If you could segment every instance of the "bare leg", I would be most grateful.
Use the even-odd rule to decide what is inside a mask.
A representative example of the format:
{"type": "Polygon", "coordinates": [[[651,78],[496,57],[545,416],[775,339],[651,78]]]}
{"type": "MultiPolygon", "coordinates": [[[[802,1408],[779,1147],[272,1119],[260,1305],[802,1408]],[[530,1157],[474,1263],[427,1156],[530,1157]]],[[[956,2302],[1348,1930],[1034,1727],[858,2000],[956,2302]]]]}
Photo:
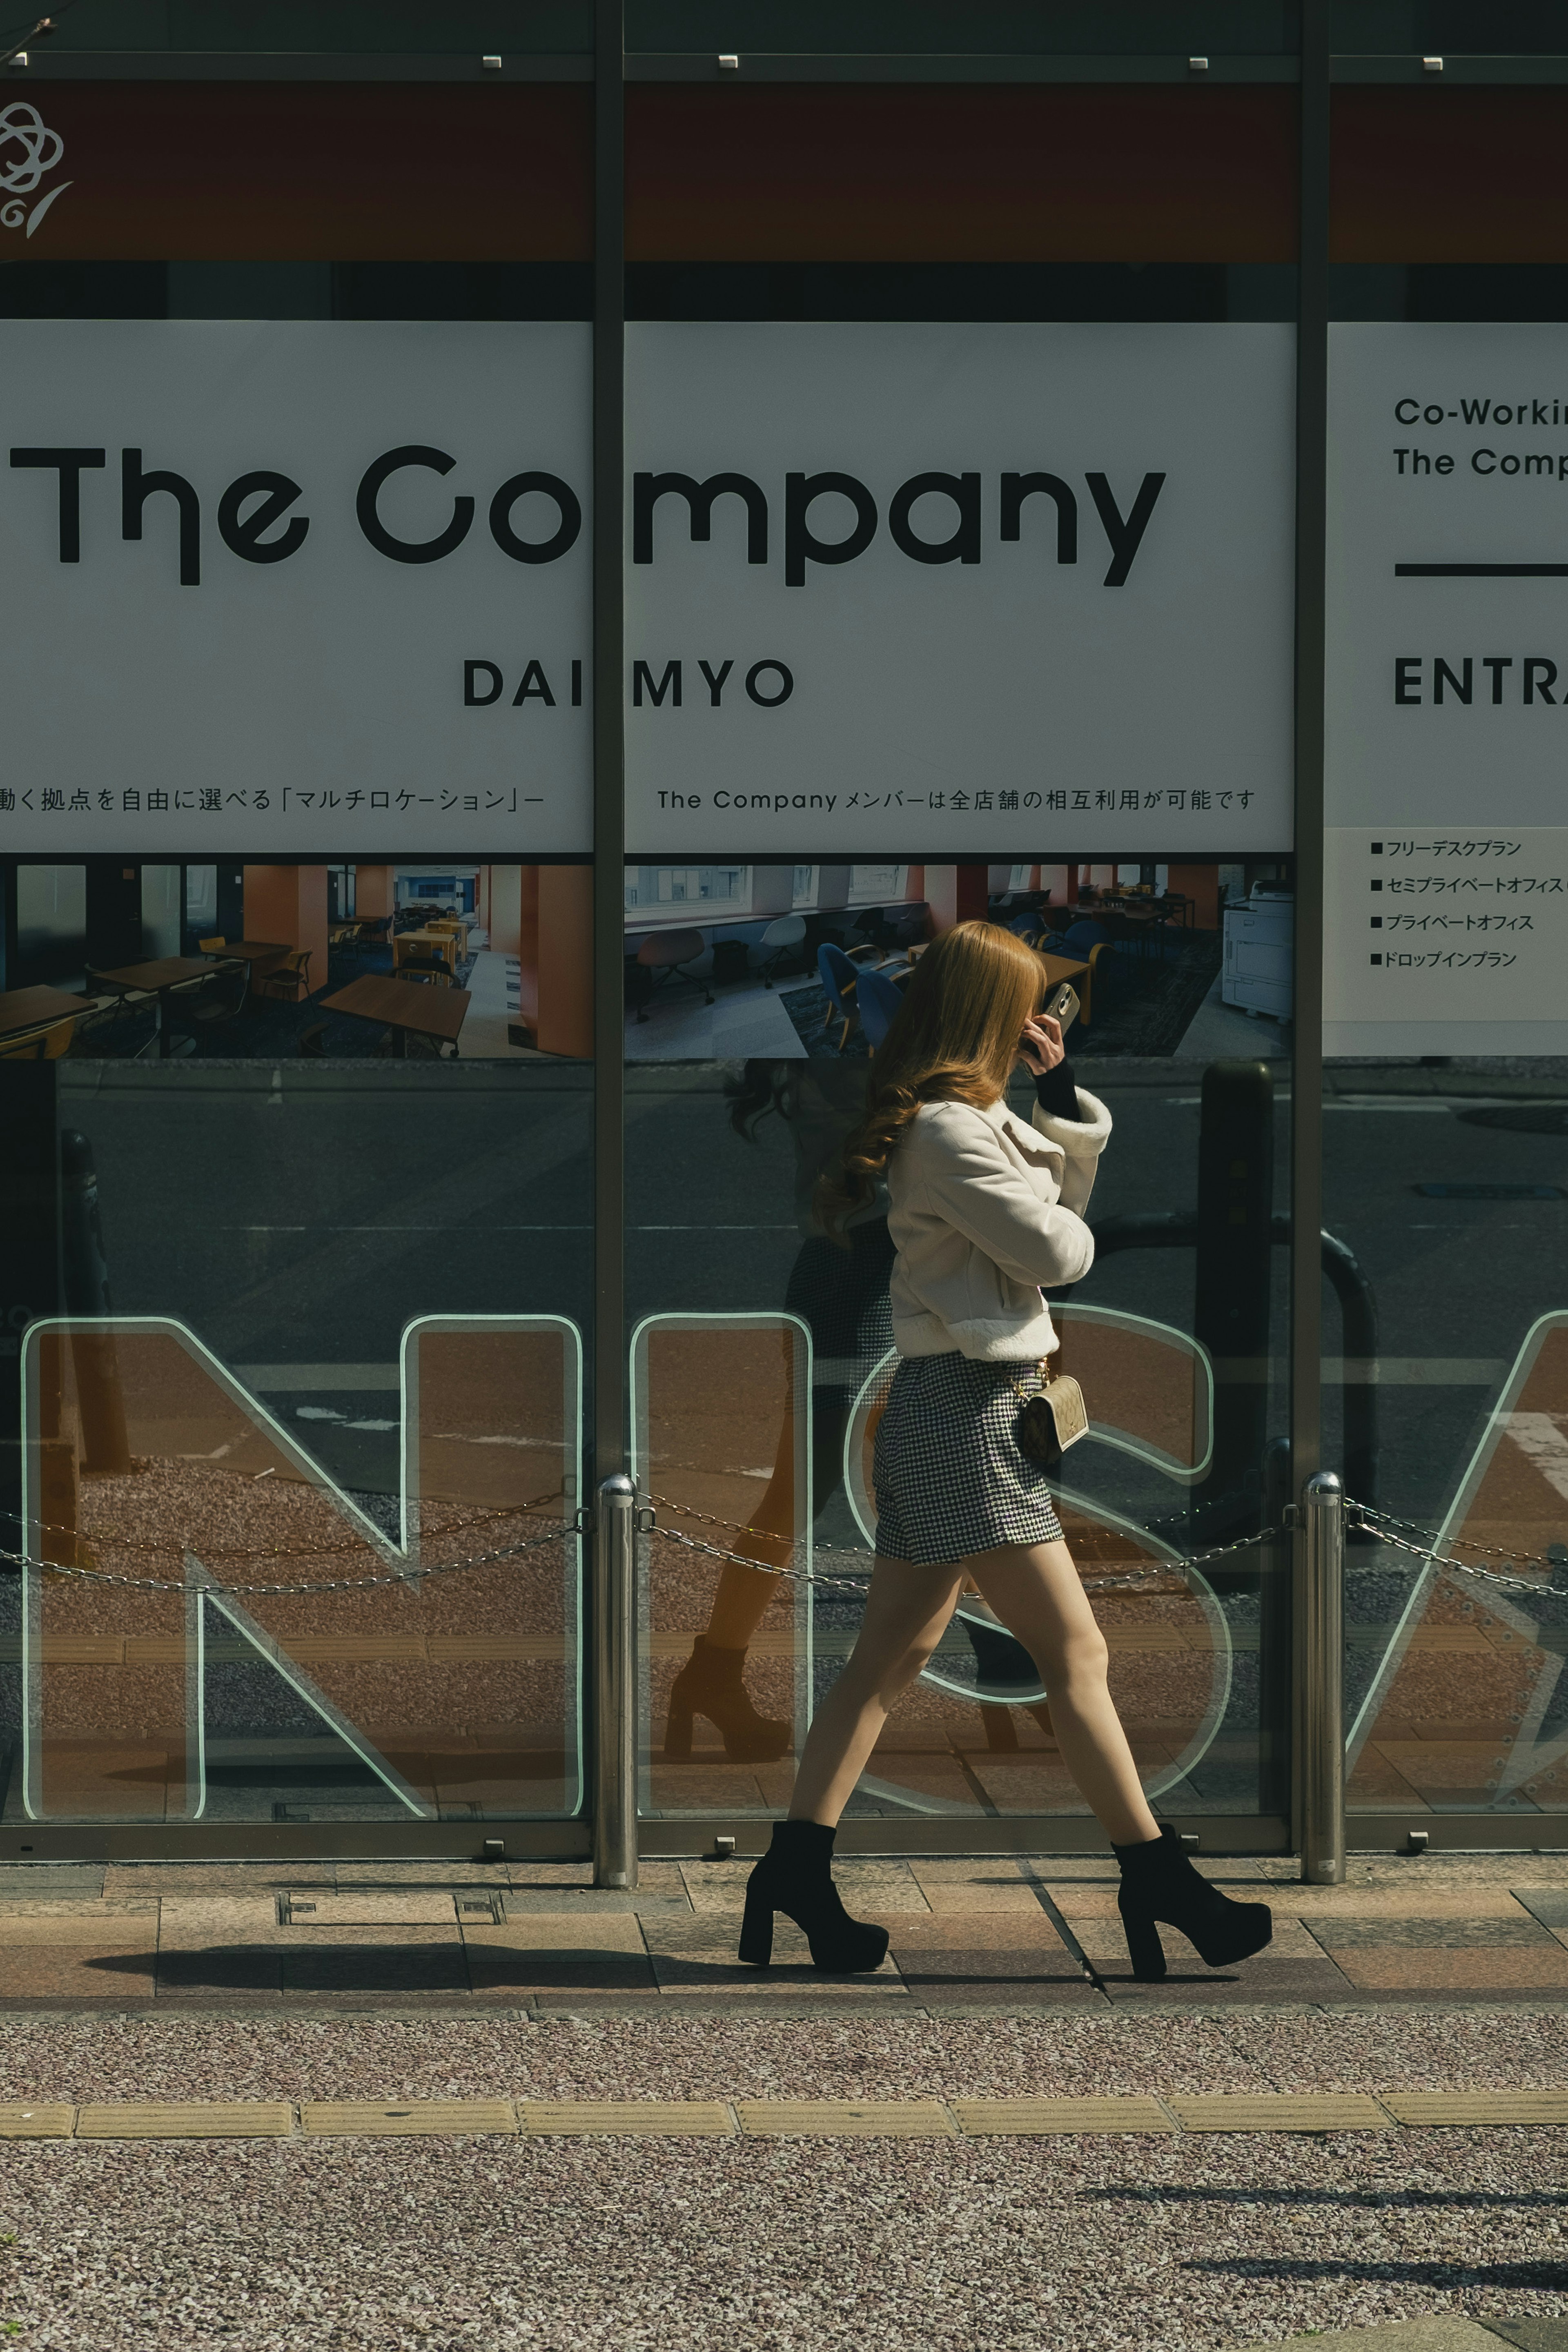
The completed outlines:
{"type": "Polygon", "coordinates": [[[877,1559],[863,1622],[849,1660],[815,1717],[799,1763],[789,1818],[835,1827],[897,1699],[929,1662],[952,1615],[962,1580],[958,1566],[921,1566],[877,1559]]]}
{"type": "Polygon", "coordinates": [[[1142,1791],[1136,1767],[1107,1684],[1108,1650],[1065,1540],[1038,1545],[1005,1546],[966,1559],[963,1566],[997,1614],[1034,1657],[1048,1693],[1053,1732],[1072,1777],[1113,1844],[1155,1840],[1161,1833],[1142,1791]]]}

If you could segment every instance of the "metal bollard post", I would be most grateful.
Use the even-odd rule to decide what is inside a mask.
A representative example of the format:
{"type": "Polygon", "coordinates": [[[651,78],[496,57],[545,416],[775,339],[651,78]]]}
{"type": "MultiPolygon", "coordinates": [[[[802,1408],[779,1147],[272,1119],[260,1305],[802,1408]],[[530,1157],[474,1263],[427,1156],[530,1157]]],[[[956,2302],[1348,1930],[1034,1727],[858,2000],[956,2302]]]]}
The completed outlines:
{"type": "Polygon", "coordinates": [[[1339,1476],[1324,1471],[1309,1479],[1304,1489],[1301,1564],[1295,1614],[1300,1766],[1301,1776],[1301,1877],[1307,1884],[1343,1884],[1345,1874],[1343,1677],[1344,1497],[1339,1476]]]}
{"type": "Polygon", "coordinates": [[[593,1618],[595,1643],[594,1706],[595,1743],[594,1883],[598,1887],[630,1889],[637,1885],[637,1727],[636,1533],[637,1500],[634,1481],[625,1474],[615,1474],[598,1486],[594,1538],[593,1618]]]}

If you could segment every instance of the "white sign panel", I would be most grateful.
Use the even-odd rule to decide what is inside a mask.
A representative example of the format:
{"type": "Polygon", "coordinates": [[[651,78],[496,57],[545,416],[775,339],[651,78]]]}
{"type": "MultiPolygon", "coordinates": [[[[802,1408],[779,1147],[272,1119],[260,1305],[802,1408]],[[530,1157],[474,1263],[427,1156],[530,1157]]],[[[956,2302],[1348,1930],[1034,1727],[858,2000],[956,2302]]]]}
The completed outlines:
{"type": "Polygon", "coordinates": [[[0,777],[0,854],[237,851],[251,855],[582,851],[590,842],[590,329],[574,323],[0,322],[0,690],[5,717],[0,777]]]}
{"type": "Polygon", "coordinates": [[[1350,324],[1334,327],[1331,352],[1325,1048],[1334,1054],[1562,1054],[1568,1051],[1568,329],[1553,325],[1350,324]]]}
{"type": "Polygon", "coordinates": [[[1277,325],[638,324],[628,328],[628,845],[634,856],[721,850],[744,856],[1088,851],[1159,855],[1280,851],[1290,845],[1293,330],[1277,325]]]}

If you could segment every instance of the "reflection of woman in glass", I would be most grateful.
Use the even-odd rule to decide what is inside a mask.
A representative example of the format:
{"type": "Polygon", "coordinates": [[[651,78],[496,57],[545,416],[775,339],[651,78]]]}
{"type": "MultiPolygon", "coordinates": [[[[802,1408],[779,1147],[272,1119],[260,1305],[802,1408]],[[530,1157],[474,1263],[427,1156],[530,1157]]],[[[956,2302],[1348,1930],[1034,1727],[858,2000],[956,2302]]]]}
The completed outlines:
{"type": "MultiPolygon", "coordinates": [[[[845,1422],[864,1381],[893,1344],[888,1287],[894,1257],[880,1186],[845,1213],[837,1239],[827,1239],[815,1213],[815,1192],[865,1110],[867,1064],[863,1061],[782,1062],[752,1060],[731,1094],[731,1124],[741,1137],[753,1141],[760,1121],[775,1114],[787,1124],[795,1148],[795,1202],[802,1239],[784,1302],[812,1333],[814,1365],[811,1510],[817,1517],[839,1480],[845,1422]]],[[[702,1716],[720,1730],[731,1760],[776,1761],[792,1744],[792,1726],[758,1714],[742,1681],[748,1645],[779,1588],[773,1569],[788,1563],[795,1536],[794,1399],[788,1399],[773,1475],[748,1525],[731,1538],[731,1548],[758,1560],[758,1568],[727,1564],[721,1574],[709,1623],[670,1690],[664,1757],[675,1762],[689,1758],[693,1716],[702,1716]]],[[[793,1360],[793,1344],[786,1337],[786,1363],[793,1360]]]]}
{"type": "Polygon", "coordinates": [[[899,1696],[927,1665],[949,1622],[966,1574],[1033,1657],[1047,1687],[1059,1750],[1121,1863],[1120,1906],[1137,1976],[1163,1975],[1157,1920],[1181,1927],[1212,1966],[1259,1950],[1272,1932],[1267,1906],[1230,1903],[1194,1869],[1174,1834],[1153,1821],[1107,1681],[1108,1651],[1057,1520],[1044,1470],[1017,1444],[1018,1395],[1058,1342],[1040,1288],[1079,1280],[1092,1263],[1093,1241],[1081,1217],[1111,1122],[1102,1104],[1073,1085],[1057,1022],[1037,1015],[1044,975],[1037,955],[1000,926],[969,921],[948,932],[926,952],[872,1067],[871,1108],[844,1147],[842,1181],[824,1186],[829,1218],[863,1209],[885,1180],[896,1258],[891,1283],[892,1331],[900,1360],[875,1444],[879,1549],[861,1631],[846,1668],[816,1715],[800,1762],[791,1811],[749,1880],[741,1958],[766,1964],[776,1910],[804,1927],[819,1967],[874,1969],[887,1952],[887,1931],[847,1917],[829,1870],[837,1823],[899,1696]],[[1020,1057],[1036,1080],[1037,1103],[1028,1123],[1009,1111],[1005,1087],[1020,1057]]]}

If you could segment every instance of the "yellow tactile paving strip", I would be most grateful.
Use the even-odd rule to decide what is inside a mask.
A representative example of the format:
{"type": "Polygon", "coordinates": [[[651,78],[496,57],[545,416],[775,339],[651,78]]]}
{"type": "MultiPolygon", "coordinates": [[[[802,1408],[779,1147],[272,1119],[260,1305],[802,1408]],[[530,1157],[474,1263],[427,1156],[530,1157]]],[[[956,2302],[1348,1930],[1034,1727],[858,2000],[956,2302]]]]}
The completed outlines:
{"type": "Polygon", "coordinates": [[[957,2128],[942,2104],[933,2100],[910,2100],[900,2102],[747,2101],[735,2103],[735,2114],[746,2134],[820,2137],[954,2137],[957,2128]]]}
{"type": "Polygon", "coordinates": [[[382,2105],[371,2103],[303,2103],[299,2113],[305,2137],[413,2136],[426,2134],[516,2134],[520,2128],[514,2104],[502,2100],[409,2100],[382,2105]]]}
{"type": "Polygon", "coordinates": [[[1178,2123],[1188,2132],[1227,2131],[1336,2131],[1389,2128],[1390,2118],[1374,2098],[1367,2095],[1233,2095],[1174,2097],[1168,2104],[1178,2123]]]}
{"type": "Polygon", "coordinates": [[[732,2136],[735,2128],[730,2107],[722,2102],[665,2102],[542,2103],[520,2102],[517,2109],[523,2131],[530,2136],[732,2136]]]}
{"type": "Polygon", "coordinates": [[[979,2137],[1142,2133],[1330,2133],[1450,2127],[1568,2128],[1568,2089],[1517,2091],[1142,2096],[871,2101],[552,2102],[497,2099],[405,2099],[395,2102],[124,2102],[75,2105],[42,2101],[0,2105],[0,2137],[89,2140],[265,2137],[329,2139],[394,2136],[632,2137],[979,2137]]]}
{"type": "MultiPolygon", "coordinates": [[[[287,2102],[249,2101],[234,2103],[171,2103],[131,2102],[84,2105],[75,2110],[75,2137],[86,2139],[291,2137],[294,2127],[293,2110],[287,2102]]],[[[68,2117],[71,2111],[62,2107],[52,2112],[68,2117]]],[[[68,2137],[68,2124],[64,2130],[51,2136],[68,2137]]]]}
{"type": "Polygon", "coordinates": [[[963,2136],[1043,2136],[1133,2131],[1172,2133],[1179,2128],[1169,2109],[1152,2097],[1114,2096],[1022,2099],[952,2100],[952,2110],[963,2136]]]}

